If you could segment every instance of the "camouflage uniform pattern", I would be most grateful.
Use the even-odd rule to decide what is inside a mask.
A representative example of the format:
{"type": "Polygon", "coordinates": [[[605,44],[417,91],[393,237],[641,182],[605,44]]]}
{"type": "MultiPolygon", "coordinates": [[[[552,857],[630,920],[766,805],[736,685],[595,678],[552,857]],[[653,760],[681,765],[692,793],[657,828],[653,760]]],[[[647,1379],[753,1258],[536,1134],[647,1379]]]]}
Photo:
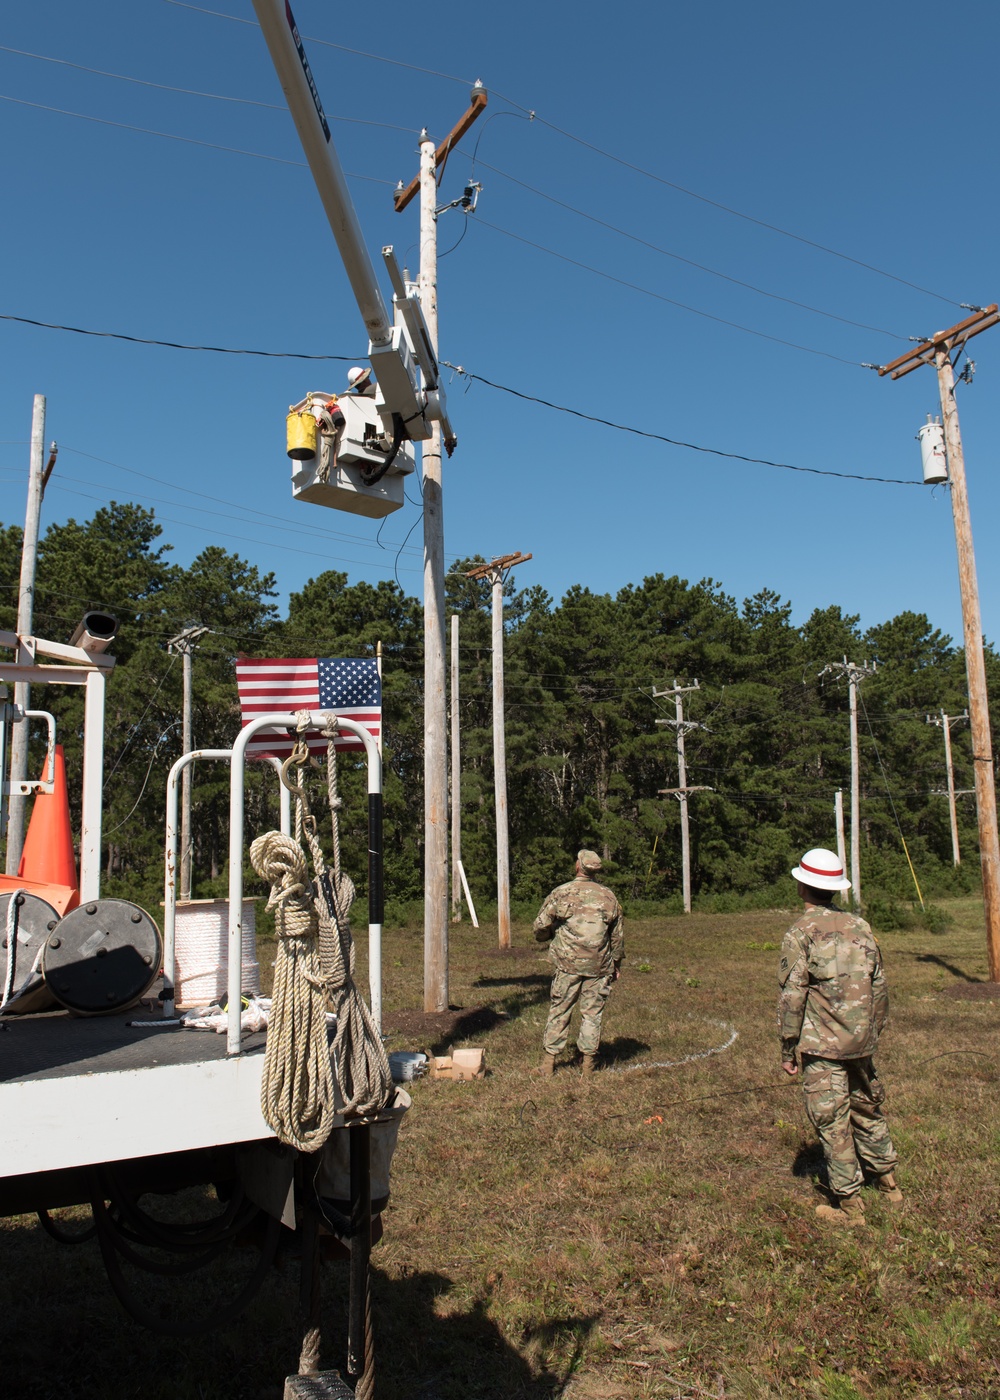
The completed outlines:
{"type": "Polygon", "coordinates": [[[819,1136],[826,1158],[830,1191],[838,1197],[847,1197],[859,1191],[863,1183],[862,1165],[878,1176],[894,1171],[897,1158],[881,1108],[885,1092],[870,1058],[842,1061],[804,1055],[802,1064],[803,1090],[807,1117],[819,1136]]]}
{"type": "Polygon", "coordinates": [[[888,997],[879,946],[866,921],[831,907],[812,906],[787,930],[782,945],[779,972],[778,1024],[783,1060],[790,1061],[798,1049],[802,1058],[802,1083],[807,1117],[819,1136],[827,1162],[830,1190],[839,1197],[852,1196],[863,1184],[862,1164],[879,1176],[893,1170],[897,1160],[881,1107],[885,1095],[871,1059],[888,1017],[888,997]]]}
{"type": "Polygon", "coordinates": [[[554,890],[545,901],[533,925],[537,941],[551,940],[549,955],[555,969],[550,996],[550,1013],[542,1041],[545,1052],[557,1056],[566,1045],[570,1021],[575,1007],[579,1004],[581,1021],[576,1045],[582,1054],[595,1054],[599,1046],[603,1011],[613,984],[615,968],[625,959],[623,914],[613,892],[583,874],[554,890]]]}

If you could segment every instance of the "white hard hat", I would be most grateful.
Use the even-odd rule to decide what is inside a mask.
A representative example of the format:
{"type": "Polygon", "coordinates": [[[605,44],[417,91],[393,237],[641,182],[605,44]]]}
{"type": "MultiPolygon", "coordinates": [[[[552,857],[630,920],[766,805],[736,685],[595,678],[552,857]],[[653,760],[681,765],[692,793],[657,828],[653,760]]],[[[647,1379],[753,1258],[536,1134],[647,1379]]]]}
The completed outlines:
{"type": "Polygon", "coordinates": [[[353,388],[356,384],[367,376],[371,376],[371,371],[370,367],[354,366],[348,370],[347,379],[349,386],[353,388]]]}
{"type": "Polygon", "coordinates": [[[840,891],[851,888],[851,882],[846,878],[844,869],[838,856],[826,848],[813,848],[805,853],[798,866],[791,871],[792,878],[814,889],[840,891]]]}

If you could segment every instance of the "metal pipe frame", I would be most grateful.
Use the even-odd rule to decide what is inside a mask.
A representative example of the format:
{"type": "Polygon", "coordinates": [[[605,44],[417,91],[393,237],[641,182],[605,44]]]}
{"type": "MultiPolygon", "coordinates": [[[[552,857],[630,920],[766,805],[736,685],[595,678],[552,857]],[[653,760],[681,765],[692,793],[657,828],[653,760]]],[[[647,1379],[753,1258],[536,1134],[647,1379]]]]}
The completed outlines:
{"type": "Polygon", "coordinates": [[[41,792],[51,795],[54,790],[56,731],[55,718],[50,712],[32,709],[17,711],[16,707],[11,707],[15,709],[14,723],[26,722],[30,719],[45,719],[48,734],[45,767],[49,775],[39,780],[11,781],[5,785],[5,791],[19,795],[26,795],[41,792]]]}
{"type": "MultiPolygon", "coordinates": [[[[231,761],[233,749],[204,749],[183,754],[172,766],[168,776],[166,795],[163,959],[162,1015],[166,1020],[174,1016],[176,966],[175,947],[178,864],[178,808],[180,780],[187,768],[197,760],[212,760],[231,761]]],[[[281,831],[287,835],[291,835],[291,793],[282,781],[280,785],[281,831]]],[[[280,760],[272,757],[267,760],[280,777],[282,766],[280,760]]]]}
{"type": "MultiPolygon", "coordinates": [[[[297,731],[299,716],[288,711],[257,716],[243,728],[232,750],[230,822],[229,887],[228,1003],[230,1008],[239,1007],[241,995],[244,822],[244,782],[247,744],[263,729],[278,728],[297,731]]],[[[354,721],[338,717],[339,728],[360,738],[364,746],[367,762],[369,860],[368,865],[369,943],[369,978],[371,1009],[377,1028],[381,1032],[381,986],[382,930],[384,911],[382,827],[382,765],[377,742],[363,726],[354,721]]],[[[228,1016],[227,1056],[238,1056],[241,1050],[240,1016],[228,1016]]],[[[312,711],[309,715],[309,729],[322,730],[329,718],[324,712],[312,711]]]]}

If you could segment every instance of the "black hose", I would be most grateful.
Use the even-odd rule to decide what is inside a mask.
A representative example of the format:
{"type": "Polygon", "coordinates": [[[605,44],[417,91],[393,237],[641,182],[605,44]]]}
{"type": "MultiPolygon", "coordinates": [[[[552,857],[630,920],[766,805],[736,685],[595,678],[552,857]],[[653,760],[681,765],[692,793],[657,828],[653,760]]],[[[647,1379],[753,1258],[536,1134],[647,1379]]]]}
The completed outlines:
{"type": "Polygon", "coordinates": [[[384,463],[360,469],[359,473],[362,483],[367,486],[375,485],[384,477],[391,467],[407,434],[405,425],[399,414],[393,413],[393,439],[391,447],[384,463]]]}
{"type": "Polygon", "coordinates": [[[73,1231],[67,1230],[55,1222],[46,1210],[37,1210],[37,1216],[40,1224],[47,1234],[61,1244],[71,1245],[83,1243],[93,1238],[96,1232],[96,1224],[93,1220],[79,1231],[73,1231]]]}
{"type": "Polygon", "coordinates": [[[137,1268],[163,1276],[181,1276],[207,1266],[215,1260],[229,1245],[226,1241],[216,1244],[199,1254],[168,1262],[154,1259],[133,1248],[132,1244],[148,1244],[123,1227],[114,1217],[113,1210],[109,1210],[107,1216],[111,1241],[123,1259],[137,1268]]]}
{"type": "Polygon", "coordinates": [[[135,1241],[146,1245],[176,1251],[204,1249],[214,1244],[228,1242],[243,1229],[256,1212],[256,1207],[249,1206],[240,1218],[240,1210],[247,1204],[243,1189],[237,1190],[222,1212],[206,1221],[167,1223],[156,1220],[122,1189],[111,1168],[105,1167],[98,1172],[103,1198],[108,1199],[134,1232],[135,1241]]]}
{"type": "Polygon", "coordinates": [[[119,1302],[132,1319],[144,1327],[160,1334],[175,1337],[193,1337],[228,1326],[243,1313],[258,1291],[275,1257],[281,1228],[280,1220],[269,1216],[267,1230],[257,1266],[246,1284],[229,1304],[212,1314],[188,1321],[173,1321],[161,1318],[132,1295],[122,1271],[114,1238],[114,1228],[100,1192],[95,1190],[92,1206],[99,1245],[110,1284],[119,1302]]]}

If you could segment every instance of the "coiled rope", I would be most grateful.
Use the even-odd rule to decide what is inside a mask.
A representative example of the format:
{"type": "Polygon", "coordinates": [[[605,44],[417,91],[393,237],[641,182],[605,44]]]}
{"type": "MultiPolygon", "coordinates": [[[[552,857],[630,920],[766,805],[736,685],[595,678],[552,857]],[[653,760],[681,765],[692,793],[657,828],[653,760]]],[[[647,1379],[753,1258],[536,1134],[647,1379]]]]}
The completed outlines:
{"type": "Polygon", "coordinates": [[[338,1112],[347,1117],[363,1117],[383,1108],[392,1095],[392,1083],[387,1054],[367,1004],[354,983],[355,951],[348,915],[355,893],[353,883],[340,867],[339,811],[342,805],[337,789],[335,740],[338,730],[336,716],[328,716],[323,732],[327,740],[327,781],[333,838],[333,867],[328,870],[302,779],[309,757],[305,734],[311,723],[308,710],[298,712],[297,743],[282,769],[282,780],[295,796],[296,840],[274,830],[255,839],[249,853],[256,873],[272,885],[267,908],[274,908],[278,943],[261,1094],[262,1115],[280,1140],[304,1152],[315,1152],[326,1142],[338,1112]],[[326,1011],[334,1012],[338,1022],[332,1047],[328,1041],[326,1011]],[[312,857],[314,880],[310,880],[302,840],[304,836],[312,857]],[[299,768],[300,783],[289,781],[291,768],[299,768]]]}

